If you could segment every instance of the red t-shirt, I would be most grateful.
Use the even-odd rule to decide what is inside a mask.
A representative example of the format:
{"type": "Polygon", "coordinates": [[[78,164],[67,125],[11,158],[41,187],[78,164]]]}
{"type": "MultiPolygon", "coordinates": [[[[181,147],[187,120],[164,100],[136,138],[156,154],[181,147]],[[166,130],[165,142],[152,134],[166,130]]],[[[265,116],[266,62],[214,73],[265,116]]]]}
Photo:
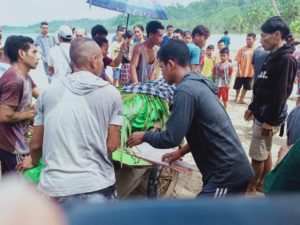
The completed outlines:
{"type": "MultiPolygon", "coordinates": [[[[18,74],[12,67],[4,73],[0,79],[0,105],[9,106],[15,108],[15,112],[21,112],[29,110],[31,108],[32,100],[32,91],[36,86],[28,74],[26,77],[18,74]]],[[[14,123],[0,123],[0,149],[1,149],[17,154],[21,154],[28,153],[29,149],[28,144],[25,138],[25,135],[29,126],[30,121],[21,121],[14,123]]]]}

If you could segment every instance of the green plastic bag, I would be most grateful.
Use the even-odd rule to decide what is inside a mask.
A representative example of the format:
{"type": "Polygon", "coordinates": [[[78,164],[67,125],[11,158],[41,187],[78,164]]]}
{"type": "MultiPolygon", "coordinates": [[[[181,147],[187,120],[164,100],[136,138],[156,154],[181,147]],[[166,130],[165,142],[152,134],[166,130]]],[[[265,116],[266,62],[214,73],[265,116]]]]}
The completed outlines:
{"type": "Polygon", "coordinates": [[[268,195],[272,194],[293,193],[300,192],[300,138],[292,147],[287,154],[282,160],[271,172],[266,175],[264,182],[264,193],[268,195]]]}
{"type": "Polygon", "coordinates": [[[37,184],[39,183],[40,179],[40,174],[42,170],[44,167],[44,162],[40,158],[38,165],[35,167],[24,172],[23,174],[26,179],[30,182],[37,184]]]}

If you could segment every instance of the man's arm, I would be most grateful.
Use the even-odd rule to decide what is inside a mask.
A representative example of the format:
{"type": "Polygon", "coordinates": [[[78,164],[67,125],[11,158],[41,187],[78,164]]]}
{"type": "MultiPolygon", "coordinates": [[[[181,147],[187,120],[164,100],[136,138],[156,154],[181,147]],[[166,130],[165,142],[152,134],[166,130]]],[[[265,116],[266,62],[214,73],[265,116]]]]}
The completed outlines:
{"type": "Polygon", "coordinates": [[[133,84],[138,83],[137,69],[139,62],[139,60],[141,52],[141,47],[140,45],[136,45],[134,48],[132,55],[131,64],[130,62],[130,67],[129,71],[130,69],[131,79],[133,84]]]}
{"type": "Polygon", "coordinates": [[[34,118],[35,114],[35,111],[33,106],[30,110],[22,112],[16,112],[15,110],[16,108],[4,105],[0,105],[0,122],[5,123],[14,123],[26,120],[30,120],[34,118]]]}
{"type": "Polygon", "coordinates": [[[107,149],[111,152],[115,151],[116,150],[120,147],[120,128],[122,127],[115,125],[110,125],[108,130],[107,145],[107,149]]]}
{"type": "Polygon", "coordinates": [[[142,141],[147,142],[151,145],[156,148],[171,148],[176,147],[180,144],[190,128],[192,122],[194,117],[195,105],[196,104],[194,98],[188,93],[184,91],[177,91],[174,96],[174,103],[173,110],[166,124],[166,130],[162,132],[157,132],[149,131],[144,134],[143,132],[137,132],[138,135],[132,134],[129,138],[127,142],[127,146],[132,147],[136,145],[141,143],[142,141]]]}
{"type": "Polygon", "coordinates": [[[170,163],[171,163],[177,160],[181,160],[183,156],[190,152],[190,149],[188,144],[187,144],[185,145],[180,149],[176,151],[169,153],[167,153],[162,156],[162,161],[168,160],[169,162],[170,163]]]}
{"type": "Polygon", "coordinates": [[[47,61],[48,65],[48,72],[52,75],[53,75],[55,71],[54,68],[54,62],[53,51],[54,50],[50,49],[47,61]]]}
{"type": "Polygon", "coordinates": [[[44,126],[42,125],[38,126],[34,126],[33,129],[33,134],[32,139],[30,145],[30,157],[31,155],[33,165],[37,165],[39,160],[42,156],[43,134],[44,136],[44,126]]]}
{"type": "Polygon", "coordinates": [[[122,61],[123,55],[126,50],[126,44],[127,43],[123,42],[120,50],[116,58],[114,58],[112,62],[108,65],[111,67],[118,67],[122,61]]]}
{"type": "Polygon", "coordinates": [[[112,93],[110,97],[111,97],[113,106],[114,106],[112,113],[110,122],[108,130],[107,145],[107,147],[108,151],[112,152],[118,149],[120,145],[120,129],[122,125],[123,118],[122,107],[122,101],[120,93],[117,91],[114,92],[116,93],[112,93]]]}
{"type": "Polygon", "coordinates": [[[24,158],[21,162],[17,164],[16,169],[17,171],[22,172],[35,167],[36,166],[37,166],[39,161],[42,156],[43,134],[44,136],[44,126],[42,125],[40,126],[35,126],[33,129],[33,134],[32,139],[30,145],[30,155],[24,158]]]}
{"type": "Polygon", "coordinates": [[[41,93],[41,92],[40,88],[36,87],[34,89],[33,87],[32,93],[33,97],[37,99],[41,93]]]}

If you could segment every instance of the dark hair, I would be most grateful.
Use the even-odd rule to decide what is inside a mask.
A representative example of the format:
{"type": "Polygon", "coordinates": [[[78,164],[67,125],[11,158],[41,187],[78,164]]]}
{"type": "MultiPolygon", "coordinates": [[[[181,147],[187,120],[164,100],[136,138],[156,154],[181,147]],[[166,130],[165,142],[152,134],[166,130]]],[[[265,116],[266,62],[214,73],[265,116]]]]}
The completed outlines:
{"type": "Polygon", "coordinates": [[[176,29],[172,32],[175,33],[179,33],[182,37],[184,34],[184,33],[182,29],[176,29]]]}
{"type": "Polygon", "coordinates": [[[107,36],[108,35],[108,31],[106,29],[103,25],[98,25],[100,24],[96,25],[91,29],[91,35],[93,39],[95,38],[97,34],[99,35],[103,35],[107,36]]]}
{"type": "Polygon", "coordinates": [[[144,32],[144,26],[140,24],[138,24],[134,26],[133,29],[138,28],[143,32],[144,32]]]}
{"type": "Polygon", "coordinates": [[[277,31],[279,31],[281,34],[281,39],[284,40],[290,33],[290,29],[288,26],[280,16],[270,17],[261,27],[261,30],[265,33],[273,33],[277,31]]]}
{"type": "Polygon", "coordinates": [[[192,32],[192,37],[194,38],[197,33],[199,36],[208,36],[206,37],[210,36],[210,31],[206,27],[202,25],[199,25],[195,27],[192,32]]]}
{"type": "Polygon", "coordinates": [[[48,25],[48,22],[44,21],[42,23],[41,21],[40,27],[44,25],[48,25]]]}
{"type": "Polygon", "coordinates": [[[170,39],[165,45],[163,45],[158,52],[158,59],[164,63],[167,64],[168,61],[171,60],[176,61],[180,66],[185,67],[189,65],[190,61],[190,57],[189,50],[187,46],[183,41],[174,39],[170,39]]]}
{"type": "Polygon", "coordinates": [[[13,35],[8,37],[5,43],[4,50],[5,55],[10,59],[11,63],[16,62],[17,62],[19,58],[19,54],[18,52],[20,49],[26,52],[27,51],[28,51],[30,47],[31,46],[29,45],[34,43],[33,39],[29,37],[13,35]]]}
{"type": "Polygon", "coordinates": [[[225,44],[226,44],[225,40],[222,39],[218,41],[218,45],[219,44],[223,42],[225,44]]]}
{"type": "Polygon", "coordinates": [[[124,32],[125,28],[123,25],[118,25],[117,27],[117,31],[121,31],[124,32]]]}
{"type": "Polygon", "coordinates": [[[207,49],[214,49],[214,45],[209,45],[208,44],[207,49]]]}
{"type": "Polygon", "coordinates": [[[157,21],[151,21],[147,23],[146,30],[147,35],[149,38],[150,33],[154,34],[160,29],[162,29],[163,31],[164,27],[161,22],[157,21]]]}
{"type": "Polygon", "coordinates": [[[229,55],[229,49],[228,48],[224,48],[220,50],[220,54],[225,54],[229,55]]]}
{"type": "Polygon", "coordinates": [[[128,30],[123,34],[123,38],[125,39],[128,38],[132,38],[134,34],[133,31],[129,30],[128,30]]]}
{"type": "Polygon", "coordinates": [[[173,25],[168,25],[166,28],[166,29],[173,28],[173,25]]]}
{"type": "Polygon", "coordinates": [[[188,35],[192,36],[192,33],[189,31],[184,31],[183,34],[183,36],[187,36],[188,35]]]}
{"type": "Polygon", "coordinates": [[[225,30],[224,35],[228,35],[228,31],[226,31],[225,30]]]}
{"type": "Polygon", "coordinates": [[[102,47],[103,44],[108,43],[109,43],[107,39],[103,37],[95,37],[94,40],[99,46],[100,47],[102,47]]]}
{"type": "Polygon", "coordinates": [[[254,33],[249,33],[248,32],[247,37],[253,37],[253,39],[256,39],[256,34],[254,33]]]}

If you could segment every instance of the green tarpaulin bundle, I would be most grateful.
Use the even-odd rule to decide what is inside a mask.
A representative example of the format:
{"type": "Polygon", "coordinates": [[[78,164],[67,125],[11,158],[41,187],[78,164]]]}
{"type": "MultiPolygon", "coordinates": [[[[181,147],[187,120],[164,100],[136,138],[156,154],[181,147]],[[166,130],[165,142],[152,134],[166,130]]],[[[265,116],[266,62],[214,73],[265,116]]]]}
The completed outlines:
{"type": "Polygon", "coordinates": [[[126,142],[128,138],[133,132],[138,131],[146,131],[154,127],[155,124],[160,124],[160,128],[163,128],[169,115],[169,107],[168,103],[164,99],[154,95],[137,93],[122,93],[123,105],[123,125],[121,129],[121,145],[119,149],[113,153],[113,159],[127,165],[132,166],[146,166],[151,164],[128,154],[132,150],[126,147],[126,142]]]}
{"type": "Polygon", "coordinates": [[[42,170],[44,167],[44,162],[41,160],[40,160],[37,166],[24,172],[24,174],[23,174],[25,178],[29,181],[33,183],[39,183],[40,179],[40,174],[42,170]]]}

